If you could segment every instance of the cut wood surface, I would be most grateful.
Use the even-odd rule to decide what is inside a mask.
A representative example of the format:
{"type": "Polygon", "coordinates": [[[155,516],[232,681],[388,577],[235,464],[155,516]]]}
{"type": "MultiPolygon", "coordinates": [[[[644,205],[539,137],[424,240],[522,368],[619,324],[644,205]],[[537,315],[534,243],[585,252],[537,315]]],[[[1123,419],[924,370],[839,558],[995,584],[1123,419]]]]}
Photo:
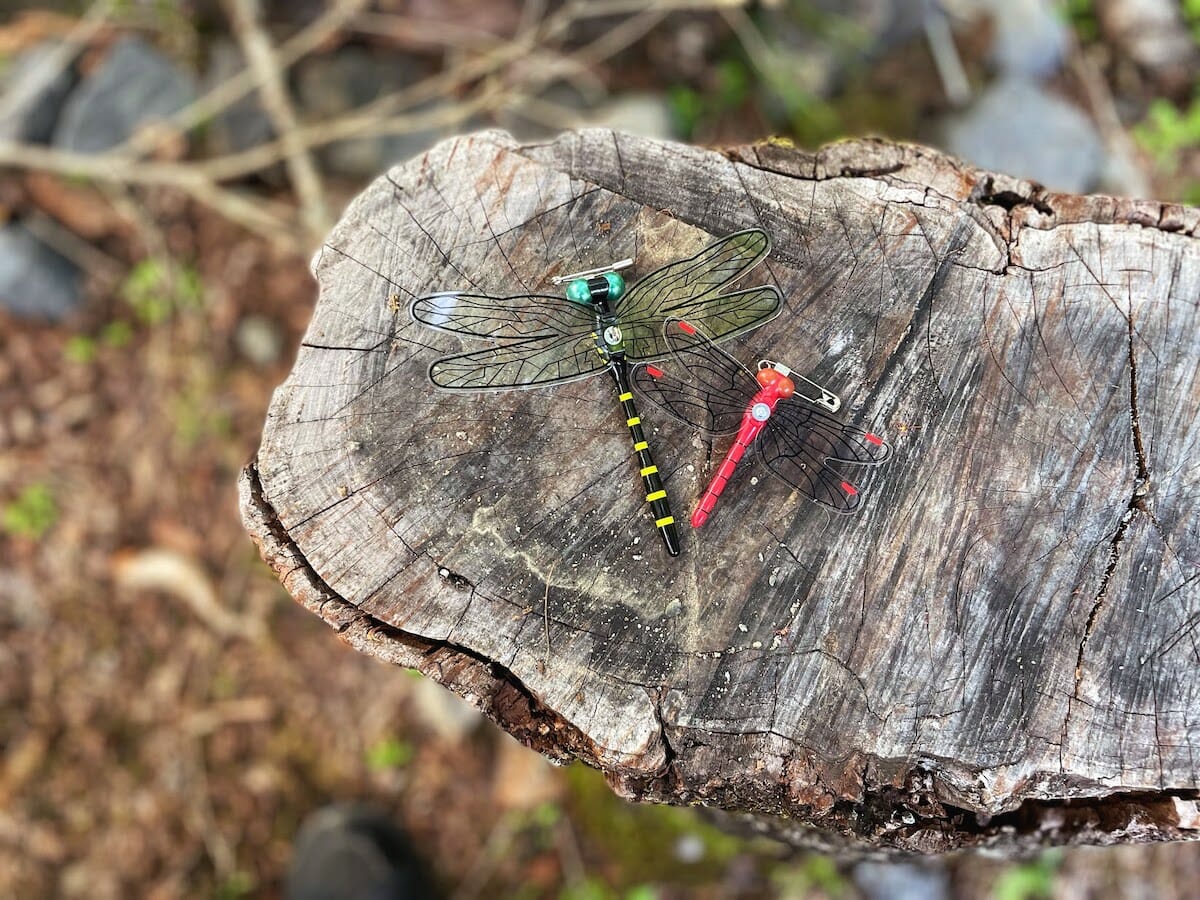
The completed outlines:
{"type": "MultiPolygon", "coordinates": [[[[447,141],[377,180],[351,205],[313,262],[321,295],[293,370],[272,401],[260,451],[241,482],[246,525],[291,593],[362,651],[423,671],[476,704],[517,737],[557,760],[579,758],[601,768],[624,796],[754,813],[754,823],[795,843],[918,850],[1200,838],[1200,734],[1200,211],[1156,202],[1056,195],[1027,182],[978,171],[928,148],[869,141],[838,143],[813,154],[776,143],[714,151],[591,130],[528,146],[495,131],[447,141]],[[664,553],[647,508],[611,379],[600,377],[551,388],[461,394],[435,390],[426,373],[437,356],[478,347],[412,322],[411,298],[453,288],[494,294],[557,293],[549,277],[634,256],[633,279],[746,227],[766,230],[772,254],[743,284],[775,283],[786,302],[775,321],[722,345],[741,360],[777,359],[842,396],[846,420],[884,434],[894,457],[860,478],[864,502],[856,515],[834,516],[772,477],[748,455],[704,529],[682,528],[682,556],[664,553]]],[[[642,414],[679,521],[685,522],[730,441],[698,435],[643,401],[642,414]]]]}

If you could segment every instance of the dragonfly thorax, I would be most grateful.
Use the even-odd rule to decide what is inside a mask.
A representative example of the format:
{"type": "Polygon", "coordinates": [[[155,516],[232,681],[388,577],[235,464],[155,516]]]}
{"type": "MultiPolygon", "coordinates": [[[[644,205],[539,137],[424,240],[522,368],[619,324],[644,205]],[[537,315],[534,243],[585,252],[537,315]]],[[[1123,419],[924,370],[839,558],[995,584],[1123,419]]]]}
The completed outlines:
{"type": "Polygon", "coordinates": [[[785,372],[773,366],[767,366],[759,369],[755,375],[757,381],[763,390],[768,392],[776,399],[786,398],[791,396],[794,391],[794,384],[788,376],[791,370],[785,372]]]}
{"type": "Polygon", "coordinates": [[[768,420],[772,413],[771,405],[766,402],[760,401],[755,403],[751,406],[750,413],[751,417],[756,421],[760,422],[764,422],[768,420]]]}
{"type": "Polygon", "coordinates": [[[614,324],[604,328],[602,336],[606,344],[611,348],[616,348],[621,345],[623,338],[622,332],[618,326],[614,324]]]}

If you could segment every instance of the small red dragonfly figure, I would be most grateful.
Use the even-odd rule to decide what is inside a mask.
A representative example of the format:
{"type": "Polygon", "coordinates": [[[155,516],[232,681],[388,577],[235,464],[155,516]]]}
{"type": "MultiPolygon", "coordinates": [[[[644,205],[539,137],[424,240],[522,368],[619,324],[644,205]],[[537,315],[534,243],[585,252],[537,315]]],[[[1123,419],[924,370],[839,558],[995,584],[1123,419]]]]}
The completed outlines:
{"type": "Polygon", "coordinates": [[[736,433],[736,437],[692,517],[691,524],[698,528],[706,522],[745,451],[757,446],[765,466],[778,477],[818,503],[838,513],[853,513],[861,501],[859,488],[828,465],[828,461],[875,466],[889,458],[890,449],[880,436],[843,423],[833,416],[841,406],[839,397],[777,362],[761,359],[756,373],[749,370],[683,319],[669,318],[663,327],[667,344],[680,368],[679,377],[655,365],[638,366],[632,382],[649,398],[679,420],[714,435],[736,433]],[[797,392],[797,382],[813,394],[797,392]]]}

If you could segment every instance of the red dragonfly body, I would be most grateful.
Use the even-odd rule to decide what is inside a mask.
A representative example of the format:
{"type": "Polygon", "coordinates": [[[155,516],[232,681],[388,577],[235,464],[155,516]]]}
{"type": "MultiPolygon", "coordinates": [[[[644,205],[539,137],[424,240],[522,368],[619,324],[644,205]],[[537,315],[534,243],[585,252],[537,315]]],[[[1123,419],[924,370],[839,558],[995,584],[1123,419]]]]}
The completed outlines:
{"type": "Polygon", "coordinates": [[[792,396],[795,388],[791,379],[774,367],[760,369],[755,377],[761,387],[752,399],[743,416],[739,431],[691,518],[692,526],[698,528],[704,524],[742,457],[762,432],[780,400],[792,396]]]}
{"type": "Polygon", "coordinates": [[[828,463],[874,466],[886,461],[891,450],[881,437],[833,418],[842,403],[836,395],[774,360],[761,360],[755,373],[716,346],[688,322],[671,317],[664,325],[664,335],[675,359],[675,376],[652,364],[635,370],[634,383],[645,395],[679,419],[710,434],[736,434],[690,521],[694,528],[706,523],[743,456],[753,450],[772,473],[833,512],[852,513],[859,507],[859,489],[828,463]]]}

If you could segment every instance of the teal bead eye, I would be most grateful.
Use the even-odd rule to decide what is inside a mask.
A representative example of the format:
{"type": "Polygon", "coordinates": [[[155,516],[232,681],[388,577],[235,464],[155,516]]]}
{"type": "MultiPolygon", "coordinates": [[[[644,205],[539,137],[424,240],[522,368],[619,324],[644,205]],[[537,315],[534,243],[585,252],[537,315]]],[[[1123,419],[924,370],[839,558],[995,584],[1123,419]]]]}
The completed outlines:
{"type": "Polygon", "coordinates": [[[614,271],[605,272],[604,276],[609,285],[608,294],[608,299],[614,301],[620,298],[625,292],[626,285],[625,281],[621,275],[614,271]]]}
{"type": "Polygon", "coordinates": [[[567,299],[573,302],[586,305],[590,305],[591,301],[591,292],[585,279],[575,279],[567,284],[566,291],[566,295],[567,299]]]}

